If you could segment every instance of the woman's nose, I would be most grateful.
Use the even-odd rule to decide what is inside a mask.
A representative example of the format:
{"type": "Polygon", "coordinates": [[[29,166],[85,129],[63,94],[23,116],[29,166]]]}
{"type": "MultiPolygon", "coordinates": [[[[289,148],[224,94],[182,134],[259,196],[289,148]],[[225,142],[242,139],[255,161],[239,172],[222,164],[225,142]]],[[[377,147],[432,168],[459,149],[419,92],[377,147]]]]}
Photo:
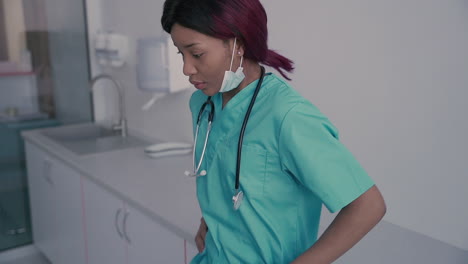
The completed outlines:
{"type": "Polygon", "coordinates": [[[189,62],[191,61],[184,60],[183,69],[183,73],[185,76],[189,76],[193,75],[197,73],[195,66],[191,63],[189,62]]]}

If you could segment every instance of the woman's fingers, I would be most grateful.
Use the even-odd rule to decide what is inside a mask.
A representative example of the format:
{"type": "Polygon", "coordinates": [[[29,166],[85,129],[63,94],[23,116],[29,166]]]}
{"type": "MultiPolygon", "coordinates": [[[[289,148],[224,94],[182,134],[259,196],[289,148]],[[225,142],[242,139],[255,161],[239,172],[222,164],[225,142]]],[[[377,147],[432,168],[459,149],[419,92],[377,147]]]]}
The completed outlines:
{"type": "Polygon", "coordinates": [[[204,250],[205,246],[205,239],[207,231],[206,225],[204,221],[201,221],[195,240],[197,248],[200,253],[204,250]]]}
{"type": "Polygon", "coordinates": [[[202,236],[197,236],[195,240],[196,242],[197,248],[200,254],[203,251],[205,246],[204,241],[201,237],[202,236]]]}
{"type": "Polygon", "coordinates": [[[205,222],[203,220],[200,225],[199,230],[203,240],[204,242],[206,235],[207,231],[207,227],[205,222]]]}

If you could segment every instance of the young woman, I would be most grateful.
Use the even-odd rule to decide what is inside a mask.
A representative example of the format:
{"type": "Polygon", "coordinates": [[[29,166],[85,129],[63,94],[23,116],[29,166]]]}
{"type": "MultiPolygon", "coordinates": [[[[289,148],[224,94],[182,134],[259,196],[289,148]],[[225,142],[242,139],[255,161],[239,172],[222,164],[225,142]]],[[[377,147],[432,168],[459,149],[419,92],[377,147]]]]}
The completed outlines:
{"type": "Polygon", "coordinates": [[[195,241],[200,252],[190,263],[316,263],[331,263],[353,246],[382,219],[386,209],[382,196],[372,180],[352,155],[338,140],[338,132],[326,117],[312,104],[302,97],[281,78],[272,73],[265,73],[262,64],[276,69],[287,80],[286,72],[293,71],[292,61],[269,49],[267,45],[267,18],[264,8],[258,0],[166,0],[161,21],[163,27],[171,36],[183,59],[183,72],[198,90],[191,96],[190,105],[193,117],[195,141],[194,158],[194,171],[186,173],[197,177],[197,195],[203,217],[195,241]],[[339,212],[333,222],[318,240],[317,235],[322,203],[332,212],[339,212]]]}

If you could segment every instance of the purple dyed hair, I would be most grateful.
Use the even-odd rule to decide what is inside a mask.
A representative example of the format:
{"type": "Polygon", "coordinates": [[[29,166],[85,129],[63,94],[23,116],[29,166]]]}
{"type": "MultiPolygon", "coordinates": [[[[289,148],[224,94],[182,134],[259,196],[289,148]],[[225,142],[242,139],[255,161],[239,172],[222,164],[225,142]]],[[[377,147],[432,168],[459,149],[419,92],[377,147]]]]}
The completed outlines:
{"type": "Polygon", "coordinates": [[[291,60],[268,48],[267,41],[268,37],[267,20],[267,15],[261,3],[257,0],[165,0],[161,22],[163,27],[166,32],[170,33],[173,25],[176,23],[204,34],[224,40],[226,40],[236,37],[244,45],[245,49],[244,57],[269,66],[275,68],[285,79],[291,80],[283,71],[292,72],[294,68],[291,60]]]}

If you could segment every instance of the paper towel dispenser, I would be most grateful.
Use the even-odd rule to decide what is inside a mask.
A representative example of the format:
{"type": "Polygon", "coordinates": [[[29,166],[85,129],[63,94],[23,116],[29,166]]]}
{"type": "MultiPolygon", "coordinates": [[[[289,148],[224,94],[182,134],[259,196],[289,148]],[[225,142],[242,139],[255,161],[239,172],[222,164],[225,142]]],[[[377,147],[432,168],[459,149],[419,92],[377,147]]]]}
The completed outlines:
{"type": "Polygon", "coordinates": [[[158,99],[169,93],[172,93],[187,89],[191,87],[186,76],[183,75],[183,61],[178,52],[177,48],[173,44],[169,35],[165,34],[162,36],[158,36],[142,38],[137,41],[137,63],[136,67],[138,87],[142,91],[154,93],[152,97],[141,109],[148,110],[155,102],[158,99]]]}

